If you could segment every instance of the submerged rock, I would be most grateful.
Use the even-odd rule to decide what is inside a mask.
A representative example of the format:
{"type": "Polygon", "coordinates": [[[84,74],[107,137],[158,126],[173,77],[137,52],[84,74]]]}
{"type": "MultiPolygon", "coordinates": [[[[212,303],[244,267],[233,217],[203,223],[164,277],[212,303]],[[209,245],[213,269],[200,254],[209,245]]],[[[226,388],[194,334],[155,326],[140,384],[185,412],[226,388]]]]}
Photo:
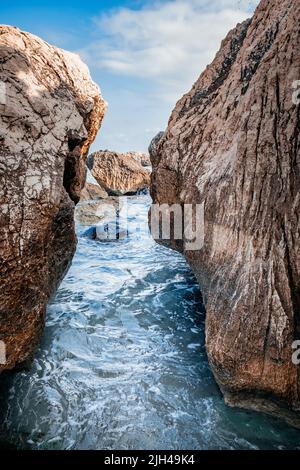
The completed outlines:
{"type": "Polygon", "coordinates": [[[149,187],[150,183],[150,172],[146,170],[133,154],[131,153],[124,154],[110,151],[99,151],[90,155],[88,159],[88,166],[97,182],[105,189],[109,195],[132,195],[145,188],[149,187]]]}
{"type": "Polygon", "coordinates": [[[103,200],[95,201],[91,201],[81,202],[76,206],[75,213],[75,219],[77,223],[83,226],[88,226],[95,225],[105,219],[108,220],[115,217],[116,212],[119,207],[119,202],[117,197],[110,197],[103,200]]]}
{"type": "Polygon", "coordinates": [[[87,229],[82,235],[82,237],[91,239],[92,240],[96,240],[104,242],[114,242],[118,241],[123,240],[128,236],[128,232],[120,228],[116,222],[116,220],[106,221],[100,223],[96,226],[93,226],[87,229]]]}
{"type": "Polygon", "coordinates": [[[0,250],[0,284],[1,288],[0,303],[0,340],[6,344],[6,362],[0,365],[0,369],[11,369],[26,362],[31,356],[43,332],[46,303],[68,269],[76,247],[76,239],[74,227],[74,203],[78,203],[85,180],[85,161],[89,148],[100,126],[106,107],[96,84],[92,82],[88,70],[78,56],[52,46],[37,37],[8,26],[0,26],[0,83],[1,87],[0,106],[0,223],[1,227],[0,250]]]}
{"type": "Polygon", "coordinates": [[[300,425],[300,368],[292,362],[293,342],[300,339],[300,295],[299,280],[300,258],[299,223],[299,134],[299,104],[293,100],[294,82],[300,79],[300,3],[293,0],[262,0],[252,19],[240,24],[228,34],[214,60],[202,74],[193,87],[177,104],[171,116],[167,130],[152,142],[150,151],[153,168],[151,193],[155,203],[204,204],[204,246],[202,250],[191,251],[183,250],[199,281],[206,303],[206,344],[211,367],[228,403],[266,411],[285,417],[291,424],[300,425]]]}
{"type": "Polygon", "coordinates": [[[120,219],[120,210],[122,205],[117,197],[110,197],[102,201],[96,201],[85,203],[80,203],[76,208],[76,221],[83,227],[89,226],[89,228],[84,230],[80,236],[94,240],[96,239],[100,241],[113,241],[122,240],[127,237],[127,231],[122,227],[123,223],[123,219],[120,219]]]}

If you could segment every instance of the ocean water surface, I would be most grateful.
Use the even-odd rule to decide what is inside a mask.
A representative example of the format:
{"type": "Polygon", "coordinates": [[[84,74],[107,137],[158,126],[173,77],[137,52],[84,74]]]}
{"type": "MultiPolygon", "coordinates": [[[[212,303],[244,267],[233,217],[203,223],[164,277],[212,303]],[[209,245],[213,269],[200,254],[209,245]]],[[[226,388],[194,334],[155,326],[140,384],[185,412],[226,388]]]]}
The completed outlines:
{"type": "Polygon", "coordinates": [[[79,244],[72,266],[48,308],[45,335],[30,370],[11,374],[3,378],[1,385],[1,433],[5,440],[20,448],[47,449],[300,449],[300,432],[275,419],[257,413],[233,409],[226,406],[210,371],[204,347],[204,311],[198,286],[186,262],[182,256],[156,244],[149,235],[146,222],[150,199],[147,195],[129,198],[130,213],[128,239],[111,242],[100,242],[83,236],[84,229],[78,225],[79,244]]]}

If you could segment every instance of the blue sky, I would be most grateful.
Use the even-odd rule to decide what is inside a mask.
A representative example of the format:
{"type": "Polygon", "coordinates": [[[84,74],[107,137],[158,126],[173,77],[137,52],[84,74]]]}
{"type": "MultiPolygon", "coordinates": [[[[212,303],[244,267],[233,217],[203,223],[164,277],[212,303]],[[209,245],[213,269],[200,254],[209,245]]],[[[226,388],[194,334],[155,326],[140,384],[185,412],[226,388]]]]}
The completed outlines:
{"type": "Polygon", "coordinates": [[[157,132],[165,129],[171,111],[182,94],[189,90],[207,64],[212,60],[228,30],[252,14],[259,0],[124,0],[60,1],[16,0],[10,3],[6,2],[1,5],[1,23],[13,25],[37,35],[55,45],[78,53],[89,66],[92,77],[99,85],[103,95],[109,106],[102,128],[92,149],[108,149],[120,151],[137,150],[146,150],[151,139],[157,132]]]}

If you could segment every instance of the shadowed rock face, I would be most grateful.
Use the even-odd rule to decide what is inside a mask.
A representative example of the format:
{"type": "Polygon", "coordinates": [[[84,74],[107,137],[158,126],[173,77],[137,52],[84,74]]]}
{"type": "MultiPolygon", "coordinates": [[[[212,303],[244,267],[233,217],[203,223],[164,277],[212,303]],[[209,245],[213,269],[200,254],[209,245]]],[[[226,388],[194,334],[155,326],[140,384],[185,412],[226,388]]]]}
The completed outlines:
{"type": "Polygon", "coordinates": [[[97,85],[92,82],[87,68],[77,56],[51,46],[37,37],[9,26],[0,26],[0,83],[1,87],[0,114],[0,223],[1,227],[0,248],[0,338],[6,345],[7,361],[0,369],[10,369],[22,364],[30,359],[43,331],[45,310],[48,299],[68,269],[76,247],[76,238],[74,228],[74,203],[78,202],[86,174],[85,161],[89,148],[100,126],[106,107],[97,85]]]}
{"type": "Polygon", "coordinates": [[[96,180],[92,175],[89,169],[87,169],[87,173],[86,180],[85,184],[81,192],[80,199],[80,201],[87,201],[103,199],[107,198],[108,196],[107,192],[98,184],[96,180]]]}
{"type": "Polygon", "coordinates": [[[89,155],[87,164],[93,176],[97,181],[101,187],[105,189],[109,195],[115,195],[134,194],[150,185],[150,172],[143,167],[142,162],[146,163],[146,155],[143,159],[140,154],[132,152],[126,153],[120,153],[108,151],[99,151],[89,155]]]}
{"type": "Polygon", "coordinates": [[[293,0],[263,0],[258,7],[252,20],[239,25],[228,34],[213,62],[202,74],[189,93],[178,102],[171,116],[167,130],[153,141],[149,149],[153,167],[151,192],[155,203],[205,203],[205,243],[202,251],[183,251],[196,275],[203,291],[207,309],[206,332],[207,351],[212,369],[228,403],[279,414],[299,426],[300,397],[299,367],[292,363],[292,342],[300,338],[300,297],[299,280],[300,258],[299,227],[299,155],[300,107],[293,102],[293,82],[300,79],[300,3],[293,0]]]}
{"type": "Polygon", "coordinates": [[[108,195],[105,190],[103,190],[97,183],[97,185],[87,182],[86,182],[84,187],[81,193],[80,201],[86,201],[104,199],[108,197],[108,195]]]}

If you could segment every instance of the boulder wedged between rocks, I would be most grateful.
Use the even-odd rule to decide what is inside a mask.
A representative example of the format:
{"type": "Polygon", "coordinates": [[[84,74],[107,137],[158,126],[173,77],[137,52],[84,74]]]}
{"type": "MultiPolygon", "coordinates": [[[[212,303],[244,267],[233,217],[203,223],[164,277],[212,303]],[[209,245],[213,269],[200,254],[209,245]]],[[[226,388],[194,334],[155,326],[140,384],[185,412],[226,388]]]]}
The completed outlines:
{"type": "Polygon", "coordinates": [[[150,183],[150,171],[143,166],[143,163],[147,163],[147,157],[144,153],[142,158],[140,153],[132,152],[122,153],[107,151],[108,150],[95,152],[88,157],[87,165],[91,172],[93,177],[97,180],[98,184],[111,196],[133,195],[149,187],[150,183]]]}

